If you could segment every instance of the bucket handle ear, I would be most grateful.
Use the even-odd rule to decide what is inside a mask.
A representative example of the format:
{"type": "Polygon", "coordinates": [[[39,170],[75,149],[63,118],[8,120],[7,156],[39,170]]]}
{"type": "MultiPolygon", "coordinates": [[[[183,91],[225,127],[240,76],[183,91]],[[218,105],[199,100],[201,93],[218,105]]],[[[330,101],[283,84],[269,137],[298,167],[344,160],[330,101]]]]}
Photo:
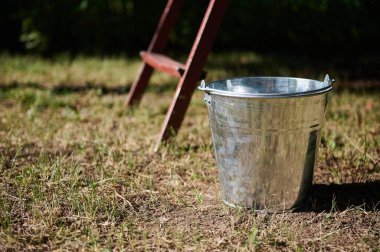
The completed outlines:
{"type": "Polygon", "coordinates": [[[205,80],[201,80],[201,84],[198,87],[198,89],[204,91],[205,93],[204,102],[208,105],[212,104],[211,103],[211,97],[209,93],[208,93],[209,91],[207,87],[206,88],[206,84],[205,80]]]}
{"type": "Polygon", "coordinates": [[[198,85],[198,89],[206,92],[207,90],[206,84],[205,80],[201,80],[201,82],[199,86],[198,85]]]}
{"type": "Polygon", "coordinates": [[[331,78],[330,77],[327,73],[324,80],[324,84],[325,82],[326,86],[328,86],[332,85],[333,82],[335,82],[335,79],[331,78]]]}

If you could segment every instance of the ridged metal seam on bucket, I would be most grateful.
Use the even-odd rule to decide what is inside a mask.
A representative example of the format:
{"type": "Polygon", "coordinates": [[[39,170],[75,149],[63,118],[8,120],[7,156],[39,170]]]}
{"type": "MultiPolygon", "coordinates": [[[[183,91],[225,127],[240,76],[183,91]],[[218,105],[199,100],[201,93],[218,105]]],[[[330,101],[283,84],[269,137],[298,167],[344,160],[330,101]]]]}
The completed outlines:
{"type": "Polygon", "coordinates": [[[230,205],[253,208],[257,210],[278,211],[293,209],[301,206],[308,197],[311,186],[315,161],[328,98],[327,92],[331,90],[331,80],[327,75],[324,82],[296,78],[268,77],[251,77],[219,81],[208,87],[208,83],[202,82],[199,88],[206,92],[205,100],[208,108],[211,132],[220,179],[222,200],[230,205]],[[283,84],[289,82],[289,87],[283,84]]]}

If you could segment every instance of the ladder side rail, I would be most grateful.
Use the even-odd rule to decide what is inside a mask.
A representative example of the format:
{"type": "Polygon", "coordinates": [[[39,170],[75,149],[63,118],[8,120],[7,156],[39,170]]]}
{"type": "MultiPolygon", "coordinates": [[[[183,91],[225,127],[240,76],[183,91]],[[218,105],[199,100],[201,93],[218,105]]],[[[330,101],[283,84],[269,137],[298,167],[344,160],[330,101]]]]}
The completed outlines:
{"type": "Polygon", "coordinates": [[[217,33],[228,5],[228,0],[210,0],[206,13],[203,19],[190,53],[186,63],[186,69],[177,86],[176,91],[169,109],[167,113],[158,138],[155,150],[159,148],[160,143],[168,139],[176,134],[183,120],[192,96],[207,58],[209,52],[215,39],[217,33]]]}
{"type": "MultiPolygon", "coordinates": [[[[175,22],[178,17],[183,5],[183,0],[168,0],[167,4],[161,17],[155,32],[147,50],[149,52],[154,52],[158,53],[162,52],[165,47],[167,43],[170,32],[174,26],[175,22]]],[[[144,62],[143,62],[138,73],[134,82],[132,85],[127,97],[125,104],[126,109],[131,106],[138,105],[147,86],[150,78],[153,72],[153,68],[144,62]]]]}

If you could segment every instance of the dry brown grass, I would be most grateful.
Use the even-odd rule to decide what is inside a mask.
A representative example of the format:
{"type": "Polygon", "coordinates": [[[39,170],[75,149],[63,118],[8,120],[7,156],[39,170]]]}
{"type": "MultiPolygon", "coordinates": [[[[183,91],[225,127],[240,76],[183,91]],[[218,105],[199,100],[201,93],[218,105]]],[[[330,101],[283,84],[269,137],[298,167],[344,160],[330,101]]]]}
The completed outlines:
{"type": "MultiPolygon", "coordinates": [[[[0,250],[129,250],[309,250],[343,250],[380,251],[380,245],[380,170],[379,166],[380,148],[380,92],[335,92],[331,99],[315,174],[312,202],[303,212],[266,215],[226,207],[220,201],[217,169],[214,160],[206,110],[200,93],[196,92],[179,135],[176,140],[154,154],[152,147],[170,100],[173,81],[162,75],[156,75],[150,90],[145,96],[140,107],[127,114],[122,110],[126,92],[121,86],[132,81],[136,71],[137,60],[108,59],[104,60],[90,58],[45,60],[37,57],[19,57],[3,55],[0,84],[0,250]]],[[[221,78],[231,73],[211,66],[209,78],[221,78]]],[[[247,54],[242,59],[256,61],[255,56],[247,54]]]]}

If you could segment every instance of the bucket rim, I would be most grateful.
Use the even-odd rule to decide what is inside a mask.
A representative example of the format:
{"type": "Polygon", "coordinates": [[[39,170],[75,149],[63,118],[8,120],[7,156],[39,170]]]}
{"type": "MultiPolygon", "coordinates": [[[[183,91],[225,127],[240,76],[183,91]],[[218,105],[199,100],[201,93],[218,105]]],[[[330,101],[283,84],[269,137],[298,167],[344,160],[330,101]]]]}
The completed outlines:
{"type": "Polygon", "coordinates": [[[272,98],[281,98],[302,97],[319,95],[328,92],[332,90],[332,84],[335,80],[330,78],[329,75],[326,75],[324,81],[320,81],[312,79],[294,77],[278,76],[250,76],[236,77],[230,78],[213,81],[206,83],[203,79],[198,87],[198,89],[203,91],[209,94],[231,97],[242,98],[263,98],[267,99],[272,98]],[[321,88],[307,91],[303,91],[290,93],[256,93],[236,92],[221,90],[209,87],[209,85],[218,82],[226,81],[231,80],[246,79],[244,78],[257,79],[284,79],[306,81],[312,81],[326,84],[321,88]]]}

